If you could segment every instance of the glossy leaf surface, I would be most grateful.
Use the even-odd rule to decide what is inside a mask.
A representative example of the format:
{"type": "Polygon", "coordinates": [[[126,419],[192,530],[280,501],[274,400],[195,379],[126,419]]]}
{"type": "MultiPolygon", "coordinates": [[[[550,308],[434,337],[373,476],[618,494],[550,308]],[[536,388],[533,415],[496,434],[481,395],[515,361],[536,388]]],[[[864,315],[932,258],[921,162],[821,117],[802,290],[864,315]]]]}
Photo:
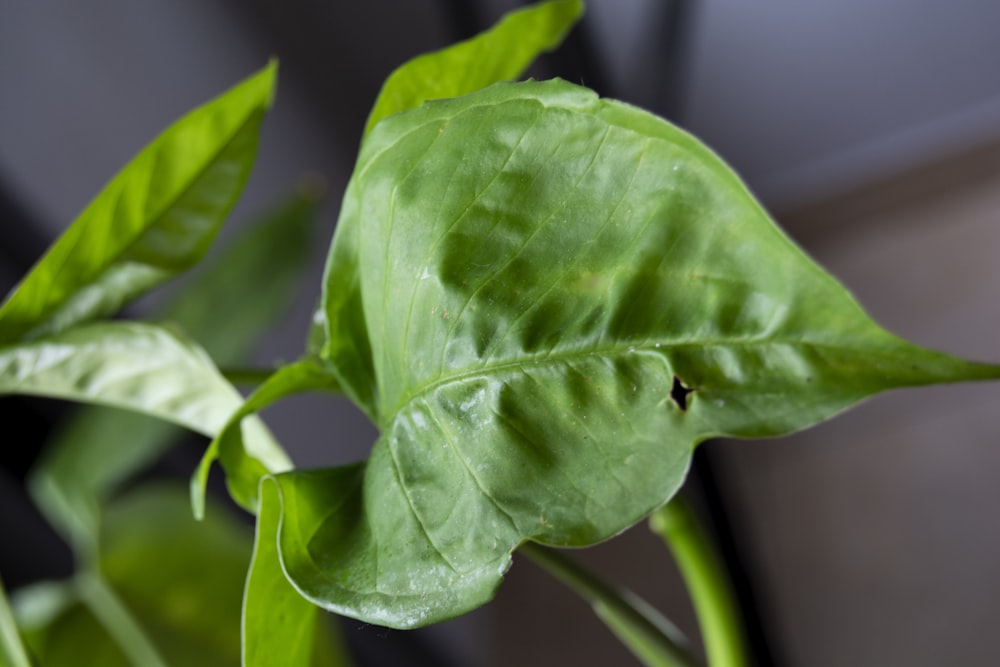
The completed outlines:
{"type": "Polygon", "coordinates": [[[112,314],[130,300],[194,265],[206,252],[247,179],[256,154],[260,123],[272,99],[277,69],[274,63],[209,103],[189,113],[165,131],[124,168],[87,207],[0,306],[0,344],[63,331],[73,324],[112,314]]]}
{"type": "MultiPolygon", "coordinates": [[[[848,293],[781,233],[730,170],[695,139],[652,115],[561,81],[497,85],[460,99],[433,102],[383,120],[367,138],[345,200],[328,276],[336,279],[340,260],[359,278],[326,285],[327,293],[346,292],[328,303],[327,321],[364,323],[364,340],[349,343],[371,356],[339,367],[352,379],[359,362],[369,365],[372,385],[361,389],[382,433],[366,466],[278,475],[283,505],[281,560],[297,587],[320,605],[376,623],[409,628],[458,615],[488,600],[510,562],[510,552],[523,540],[566,546],[588,545],[616,534],[670,498],[684,479],[694,445],[709,436],[756,437],[782,434],[814,424],[877,392],[894,387],[1000,377],[1000,367],[970,363],[911,345],[874,325],[848,293]]],[[[331,328],[329,359],[339,366],[337,336],[357,335],[355,330],[331,328]]]]}
{"type": "MultiPolygon", "coordinates": [[[[159,326],[137,323],[112,322],[84,325],[37,341],[0,348],[0,393],[30,394],[123,408],[163,419],[213,438],[243,401],[241,395],[224,379],[201,349],[178,333],[159,326]]],[[[251,420],[244,424],[247,446],[253,456],[274,471],[288,469],[291,462],[259,421],[251,420]]]]}

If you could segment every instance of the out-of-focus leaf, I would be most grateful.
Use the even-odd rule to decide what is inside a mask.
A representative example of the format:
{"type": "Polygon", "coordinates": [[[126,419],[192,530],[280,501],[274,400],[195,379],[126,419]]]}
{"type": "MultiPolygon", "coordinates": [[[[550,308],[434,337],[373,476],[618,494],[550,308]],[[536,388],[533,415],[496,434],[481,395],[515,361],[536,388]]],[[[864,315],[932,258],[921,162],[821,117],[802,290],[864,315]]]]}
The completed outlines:
{"type": "Polygon", "coordinates": [[[386,80],[369,116],[365,131],[366,136],[379,121],[390,115],[414,108],[427,100],[456,97],[474,92],[498,81],[518,79],[541,53],[555,49],[584,12],[583,0],[553,0],[508,13],[492,28],[471,38],[440,50],[415,57],[397,68],[386,80]]]}
{"type": "Polygon", "coordinates": [[[0,343],[31,339],[60,331],[79,322],[106,316],[146,291],[194,265],[204,255],[245,184],[256,154],[260,124],[273,96],[277,64],[273,63],[212,101],[181,118],[144,149],[94,199],[0,306],[0,343]]]}
{"type": "Polygon", "coordinates": [[[339,635],[328,631],[324,612],[300,595],[292,586],[282,571],[277,542],[281,506],[276,497],[278,489],[273,482],[265,481],[262,485],[253,557],[245,591],[243,615],[244,667],[268,667],[279,664],[285,667],[345,667],[351,664],[347,657],[339,635]]]}
{"type": "Polygon", "coordinates": [[[176,324],[202,346],[219,367],[225,367],[247,363],[247,357],[263,333],[280,321],[288,310],[300,285],[312,246],[322,190],[312,186],[304,186],[295,194],[264,215],[229,245],[192,277],[192,282],[167,303],[159,318],[176,324]]]}
{"type": "MultiPolygon", "coordinates": [[[[85,325],[40,340],[0,348],[0,394],[11,393],[30,394],[124,408],[170,421],[213,438],[243,402],[242,396],[220,374],[209,358],[193,342],[164,327],[139,323],[111,322],[85,325]]],[[[259,421],[251,420],[243,424],[247,452],[271,471],[285,470],[292,466],[287,456],[259,421]]],[[[92,486],[105,478],[105,473],[89,473],[81,470],[83,484],[92,486]]],[[[87,461],[98,466],[106,463],[88,456],[87,461]]],[[[54,503],[65,504],[66,500],[56,499],[54,503]]]]}
{"type": "Polygon", "coordinates": [[[147,633],[169,665],[238,665],[240,657],[240,604],[251,548],[250,536],[244,527],[234,522],[223,508],[218,508],[202,522],[194,521],[187,496],[182,487],[152,487],[148,485],[108,506],[101,542],[100,568],[103,576],[147,633]]]}
{"type": "MultiPolygon", "coordinates": [[[[511,551],[525,539],[556,546],[582,546],[608,539],[671,498],[684,478],[694,445],[710,436],[757,437],[782,434],[814,424],[877,392],[897,387],[1000,377],[1000,366],[967,362],[909,344],[874,325],[848,293],[781,233],[732,172],[702,144],[659,118],[564,82],[498,84],[463,98],[433,102],[381,121],[366,140],[346,196],[339,230],[353,252],[339,255],[334,241],[330,277],[344,259],[358,280],[326,285],[327,293],[354,289],[352,297],[327,303],[327,321],[364,323],[372,385],[354,391],[369,397],[381,435],[365,467],[277,474],[283,505],[281,559],[296,588],[324,607],[376,623],[409,628],[455,616],[489,600],[509,564],[511,551]]],[[[327,350],[332,364],[341,365],[338,338],[355,332],[333,327],[327,350]]],[[[348,365],[341,372],[363,382],[348,365]]]]}
{"type": "Polygon", "coordinates": [[[203,513],[207,481],[211,465],[218,457],[226,473],[227,486],[234,499],[246,508],[257,508],[257,496],[261,478],[273,471],[264,462],[257,460],[247,446],[241,426],[244,418],[289,395],[309,391],[338,391],[340,385],[321,362],[310,357],[280,368],[249,397],[239,410],[234,413],[207,450],[191,482],[192,498],[195,515],[201,517],[203,513]]]}
{"type": "MultiPolygon", "coordinates": [[[[99,667],[137,664],[134,646],[129,660],[118,647],[136,635],[114,638],[108,629],[121,633],[120,623],[112,627],[108,622],[116,613],[129,615],[128,623],[164,664],[188,667],[219,667],[240,665],[241,641],[241,600],[251,549],[249,530],[233,520],[222,507],[215,507],[202,523],[193,520],[184,488],[169,486],[146,486],[110,503],[101,535],[100,575],[87,571],[76,578],[76,585],[54,584],[19,591],[14,602],[31,646],[44,667],[99,667]]],[[[339,667],[350,663],[340,654],[342,643],[336,628],[325,623],[315,626],[318,609],[300,597],[278,570],[275,582],[283,585],[300,606],[309,608],[316,633],[309,641],[318,660],[307,665],[339,667]]],[[[280,641],[290,656],[299,648],[294,635],[274,636],[274,626],[262,631],[262,640],[280,641]]],[[[279,656],[271,665],[287,665],[279,656]]]]}
{"type": "Polygon", "coordinates": [[[39,667],[134,667],[102,624],[82,602],[74,601],[55,615],[48,623],[25,632],[25,638],[39,667]]]}
{"type": "MultiPolygon", "coordinates": [[[[285,310],[300,278],[307,254],[318,202],[315,190],[307,190],[292,198],[262,218],[200,271],[194,282],[183,287],[168,303],[162,315],[198,341],[219,365],[242,364],[262,332],[285,310]]],[[[91,407],[80,410],[68,423],[61,427],[32,473],[31,485],[35,499],[48,518],[81,553],[93,553],[97,532],[99,503],[124,479],[153,462],[177,437],[177,429],[166,422],[143,415],[107,408],[91,407]]]]}
{"type": "MultiPolygon", "coordinates": [[[[474,92],[498,81],[518,78],[540,53],[556,47],[583,12],[582,0],[556,0],[509,13],[493,28],[471,39],[435,52],[418,56],[395,70],[386,81],[369,117],[365,135],[382,119],[390,115],[415,108],[427,100],[455,97],[474,92]]],[[[324,358],[335,359],[334,368],[345,393],[370,417],[376,412],[375,398],[370,392],[374,384],[368,333],[360,300],[357,258],[359,235],[354,226],[360,224],[360,212],[342,210],[333,247],[327,264],[321,308],[317,312],[318,331],[310,332],[310,349],[322,348],[324,358]],[[328,314],[336,311],[338,318],[330,320],[328,314]]],[[[354,203],[346,199],[343,205],[346,209],[354,203]]]]}
{"type": "Polygon", "coordinates": [[[13,616],[2,581],[0,579],[0,664],[4,667],[31,667],[31,663],[13,616]]]}

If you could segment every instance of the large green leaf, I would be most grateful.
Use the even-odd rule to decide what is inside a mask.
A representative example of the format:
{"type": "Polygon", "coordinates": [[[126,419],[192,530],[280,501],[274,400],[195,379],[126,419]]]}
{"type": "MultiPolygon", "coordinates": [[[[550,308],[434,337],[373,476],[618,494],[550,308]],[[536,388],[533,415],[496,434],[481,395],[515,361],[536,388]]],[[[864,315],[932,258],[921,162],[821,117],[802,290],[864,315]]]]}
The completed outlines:
{"type": "Polygon", "coordinates": [[[187,114],[159,136],[111,180],[0,306],[0,343],[35,338],[60,331],[76,323],[108,315],[152,287],[191,267],[204,255],[246,181],[256,154],[260,122],[271,102],[276,78],[276,65],[272,62],[265,69],[203,106],[187,114]]]}
{"type": "MultiPolygon", "coordinates": [[[[385,117],[414,108],[427,100],[456,97],[474,92],[496,82],[519,77],[538,55],[557,46],[583,12],[582,0],[557,0],[543,3],[508,14],[495,26],[473,38],[438,51],[416,57],[395,70],[386,81],[369,117],[365,136],[385,117]]],[[[358,269],[356,265],[359,216],[342,211],[333,248],[327,266],[321,307],[317,312],[318,325],[310,334],[310,349],[323,348],[326,357],[335,359],[334,372],[347,395],[371,418],[376,409],[371,391],[374,385],[368,334],[360,301],[358,269]],[[332,312],[338,313],[338,319],[332,321],[326,316],[332,312]]]]}
{"type": "Polygon", "coordinates": [[[330,632],[322,612],[294,589],[282,571],[277,541],[280,518],[280,504],[273,500],[278,490],[272,482],[263,482],[261,491],[262,499],[258,519],[253,558],[245,589],[243,613],[243,667],[270,667],[277,664],[286,667],[346,667],[350,664],[339,634],[330,632]]]}
{"type": "MultiPolygon", "coordinates": [[[[289,199],[255,223],[195,276],[195,280],[175,293],[161,313],[163,318],[176,324],[201,344],[218,365],[243,364],[260,334],[285,310],[302,273],[319,202],[314,193],[304,192],[289,199]]],[[[74,544],[78,553],[94,553],[100,505],[120,482],[149,464],[177,439],[176,428],[162,420],[109,408],[91,407],[80,410],[49,442],[44,456],[32,472],[31,484],[34,498],[51,522],[74,544]]]]}
{"type": "MultiPolygon", "coordinates": [[[[192,342],[167,328],[142,323],[112,322],[84,325],[35,341],[0,348],[0,394],[19,393],[66,399],[128,409],[175,423],[213,438],[243,402],[242,396],[220,374],[210,359],[192,342]]],[[[246,445],[250,455],[272,472],[292,467],[285,453],[257,420],[244,423],[246,445]]],[[[97,477],[82,484],[83,488],[98,486],[107,473],[89,466],[79,474],[97,477]]],[[[60,488],[50,488],[58,495],[60,488]]],[[[121,463],[108,463],[113,468],[121,463]]],[[[66,498],[71,504],[76,498],[66,498]]]]}
{"type": "Polygon", "coordinates": [[[328,302],[327,321],[363,321],[370,353],[372,412],[382,433],[365,467],[278,474],[282,506],[281,558],[297,588],[320,605],[374,622],[407,628],[455,616],[488,600],[510,562],[510,551],[524,540],[567,546],[588,545],[616,534],[671,498],[684,478],[694,445],[711,436],[758,437],[787,433],[825,419],[873,393],[894,387],[1000,377],[998,366],[970,363],[911,345],[875,326],[847,292],[780,232],[731,171],[697,140],[652,115],[561,81],[500,84],[462,98],[430,103],[383,120],[367,138],[345,198],[340,228],[350,241],[340,256],[334,243],[331,278],[343,258],[359,278],[326,290],[356,290],[352,298],[328,302]]]}

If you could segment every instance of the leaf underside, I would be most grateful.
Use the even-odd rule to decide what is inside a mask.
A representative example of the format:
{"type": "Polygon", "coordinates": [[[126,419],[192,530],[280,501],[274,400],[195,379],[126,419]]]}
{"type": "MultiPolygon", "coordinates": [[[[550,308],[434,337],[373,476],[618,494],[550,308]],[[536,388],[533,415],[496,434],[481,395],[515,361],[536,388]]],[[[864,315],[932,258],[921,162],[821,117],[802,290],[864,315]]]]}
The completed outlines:
{"type": "Polygon", "coordinates": [[[626,529],[672,496],[685,477],[694,444],[714,435],[750,438],[784,434],[816,423],[877,392],[894,387],[999,377],[1000,368],[960,360],[911,345],[877,327],[841,286],[785,238],[726,165],[692,137],[652,115],[561,81],[500,84],[458,99],[432,102],[386,119],[368,135],[346,194],[328,269],[325,355],[346,389],[382,430],[366,465],[276,475],[279,491],[263,500],[282,513],[280,544],[284,569],[299,590],[321,606],[375,623],[412,628],[458,615],[490,600],[518,544],[527,539],[558,546],[587,546],[626,529]]]}

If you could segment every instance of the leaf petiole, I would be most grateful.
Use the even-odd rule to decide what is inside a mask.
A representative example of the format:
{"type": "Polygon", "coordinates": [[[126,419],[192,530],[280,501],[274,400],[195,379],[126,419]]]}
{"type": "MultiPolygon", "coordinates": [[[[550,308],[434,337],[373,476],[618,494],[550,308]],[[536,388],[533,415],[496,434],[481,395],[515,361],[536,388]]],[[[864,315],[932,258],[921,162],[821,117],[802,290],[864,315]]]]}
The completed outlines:
{"type": "Polygon", "coordinates": [[[650,516],[650,528],[662,538],[672,553],[688,589],[697,617],[710,667],[746,667],[749,663],[738,609],[730,590],[728,580],[715,552],[692,510],[682,496],[678,495],[650,516]]]}
{"type": "Polygon", "coordinates": [[[526,556],[561,581],[591,604],[595,612],[621,641],[648,667],[700,667],[701,663],[690,653],[680,632],[644,602],[629,591],[620,589],[604,581],[558,550],[544,547],[534,542],[526,542],[518,548],[518,552],[526,556]]]}
{"type": "Polygon", "coordinates": [[[81,571],[75,577],[76,587],[80,598],[113,638],[132,663],[146,667],[168,667],[161,655],[132,614],[107,583],[96,573],[81,571]]]}

